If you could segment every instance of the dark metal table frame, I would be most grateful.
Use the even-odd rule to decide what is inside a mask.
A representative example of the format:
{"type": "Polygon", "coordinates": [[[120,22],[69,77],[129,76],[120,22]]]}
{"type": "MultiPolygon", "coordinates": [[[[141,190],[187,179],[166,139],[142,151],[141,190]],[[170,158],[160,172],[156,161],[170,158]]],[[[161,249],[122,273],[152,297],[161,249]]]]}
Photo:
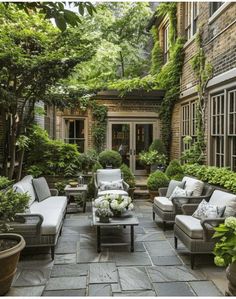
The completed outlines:
{"type": "Polygon", "coordinates": [[[120,217],[112,217],[109,223],[101,223],[98,218],[95,214],[96,208],[92,207],[93,221],[93,225],[96,226],[97,234],[97,252],[100,253],[101,251],[101,247],[104,246],[117,246],[128,245],[130,244],[130,248],[131,252],[134,252],[134,226],[138,226],[139,222],[135,214],[135,212],[129,212],[128,216],[120,217]],[[125,226],[130,226],[130,243],[105,243],[101,243],[101,228],[104,227],[122,227],[120,226],[127,227],[125,226]]]}

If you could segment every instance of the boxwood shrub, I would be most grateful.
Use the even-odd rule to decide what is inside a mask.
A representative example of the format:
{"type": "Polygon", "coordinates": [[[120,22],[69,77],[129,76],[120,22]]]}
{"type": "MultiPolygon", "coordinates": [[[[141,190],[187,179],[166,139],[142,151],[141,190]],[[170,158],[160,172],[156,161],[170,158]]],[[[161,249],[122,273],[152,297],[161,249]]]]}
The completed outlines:
{"type": "Polygon", "coordinates": [[[112,166],[112,168],[119,168],[121,166],[122,162],[122,158],[120,154],[116,151],[112,150],[104,150],[106,151],[102,151],[99,155],[99,163],[104,167],[102,168],[106,168],[106,166],[112,166]]]}
{"type": "Polygon", "coordinates": [[[130,169],[126,164],[122,164],[120,168],[122,173],[123,173],[123,178],[126,183],[128,183],[130,188],[134,188],[135,186],[135,177],[133,173],[132,173],[130,169]]]}
{"type": "Polygon", "coordinates": [[[168,179],[182,180],[183,176],[184,178],[184,173],[183,169],[178,160],[172,160],[168,166],[165,172],[165,174],[170,178],[168,179]]]}
{"type": "Polygon", "coordinates": [[[185,174],[191,175],[196,177],[201,180],[210,184],[216,185],[220,187],[224,188],[234,193],[236,193],[236,173],[224,167],[220,168],[219,167],[202,165],[196,164],[186,164],[182,166],[185,174]]]}
{"type": "Polygon", "coordinates": [[[162,172],[158,170],[153,173],[149,175],[147,182],[147,186],[150,191],[156,191],[160,188],[163,187],[167,187],[169,183],[169,180],[165,173],[162,172]]]}

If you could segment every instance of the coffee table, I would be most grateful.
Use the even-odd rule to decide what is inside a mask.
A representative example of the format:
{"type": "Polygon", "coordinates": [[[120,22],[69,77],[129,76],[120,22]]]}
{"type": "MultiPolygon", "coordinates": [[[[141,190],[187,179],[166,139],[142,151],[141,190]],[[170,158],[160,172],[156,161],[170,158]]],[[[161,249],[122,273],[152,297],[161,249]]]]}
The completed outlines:
{"type": "Polygon", "coordinates": [[[104,223],[100,222],[98,217],[95,214],[96,209],[93,205],[92,209],[92,213],[93,225],[96,226],[97,234],[97,252],[100,253],[101,251],[101,247],[104,246],[113,246],[130,245],[131,252],[134,252],[134,226],[138,226],[139,225],[139,221],[134,211],[129,211],[120,217],[114,217],[110,218],[110,222],[108,223],[104,223]],[[125,226],[130,226],[130,243],[101,243],[101,228],[110,227],[121,227],[119,226],[127,227],[125,226]]]}
{"type": "Polygon", "coordinates": [[[64,190],[67,197],[69,198],[70,195],[75,196],[79,194],[82,194],[83,200],[83,210],[84,214],[86,210],[86,205],[87,195],[88,187],[85,183],[84,185],[75,187],[71,187],[70,185],[66,185],[65,189],[64,190]]]}

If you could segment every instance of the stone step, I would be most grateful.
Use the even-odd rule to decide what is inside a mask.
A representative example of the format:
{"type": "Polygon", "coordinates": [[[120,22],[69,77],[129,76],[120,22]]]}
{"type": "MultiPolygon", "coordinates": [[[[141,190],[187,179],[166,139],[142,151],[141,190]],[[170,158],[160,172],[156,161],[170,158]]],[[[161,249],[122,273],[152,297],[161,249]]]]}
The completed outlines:
{"type": "Polygon", "coordinates": [[[149,193],[147,189],[135,189],[134,194],[134,198],[137,199],[149,199],[150,195],[149,197],[149,193]]]}

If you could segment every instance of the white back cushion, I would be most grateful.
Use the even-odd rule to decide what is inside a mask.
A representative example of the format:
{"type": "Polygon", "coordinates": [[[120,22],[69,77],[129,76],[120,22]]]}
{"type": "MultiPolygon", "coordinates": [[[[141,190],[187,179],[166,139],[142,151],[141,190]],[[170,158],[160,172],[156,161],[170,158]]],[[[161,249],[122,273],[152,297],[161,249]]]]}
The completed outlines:
{"type": "Polygon", "coordinates": [[[219,206],[220,207],[226,206],[225,212],[224,213],[224,217],[235,216],[236,214],[236,195],[222,191],[218,190],[215,190],[212,195],[209,201],[210,204],[219,206]]]}
{"type": "Polygon", "coordinates": [[[17,192],[22,193],[28,193],[28,194],[30,197],[29,206],[34,202],[36,197],[35,198],[35,193],[32,182],[33,177],[31,175],[27,175],[20,181],[13,185],[13,189],[17,192]]]}
{"type": "Polygon", "coordinates": [[[203,190],[204,184],[205,183],[201,181],[194,178],[186,177],[185,176],[182,180],[182,182],[185,182],[185,186],[184,189],[191,192],[192,190],[192,196],[201,196],[203,190]]]}
{"type": "Polygon", "coordinates": [[[97,183],[99,187],[101,183],[101,181],[105,181],[109,182],[116,181],[121,179],[121,170],[119,169],[98,169],[97,172],[97,183]]]}

